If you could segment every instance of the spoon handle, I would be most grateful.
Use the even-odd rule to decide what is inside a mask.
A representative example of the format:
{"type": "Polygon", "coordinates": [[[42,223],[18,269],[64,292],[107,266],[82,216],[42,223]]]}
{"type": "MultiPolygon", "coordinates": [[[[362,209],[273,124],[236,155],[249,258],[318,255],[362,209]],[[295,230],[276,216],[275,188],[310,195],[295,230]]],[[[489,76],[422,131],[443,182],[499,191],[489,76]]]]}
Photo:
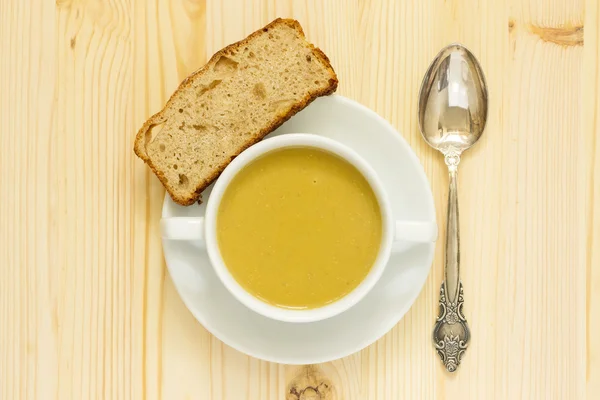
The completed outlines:
{"type": "Polygon", "coordinates": [[[462,310],[463,304],[463,288],[460,279],[459,217],[457,189],[457,167],[460,159],[458,154],[446,156],[446,163],[449,168],[449,189],[447,223],[447,233],[445,255],[445,278],[440,290],[439,313],[433,332],[433,339],[435,347],[444,365],[449,372],[454,372],[457,368],[466,349],[470,338],[470,332],[462,310]]]}

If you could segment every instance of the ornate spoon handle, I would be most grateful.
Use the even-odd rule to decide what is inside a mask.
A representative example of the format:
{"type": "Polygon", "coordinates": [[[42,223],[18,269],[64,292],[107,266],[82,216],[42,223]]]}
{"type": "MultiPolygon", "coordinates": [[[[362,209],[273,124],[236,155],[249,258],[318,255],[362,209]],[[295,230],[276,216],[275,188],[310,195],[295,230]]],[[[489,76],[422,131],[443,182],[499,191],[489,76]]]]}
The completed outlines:
{"type": "Polygon", "coordinates": [[[449,169],[449,188],[445,261],[445,278],[440,290],[439,313],[433,332],[433,341],[436,349],[448,372],[455,372],[466,349],[470,338],[470,332],[465,318],[462,311],[463,303],[463,288],[460,279],[459,217],[457,190],[457,167],[460,160],[460,154],[453,152],[447,152],[445,159],[449,169]]]}

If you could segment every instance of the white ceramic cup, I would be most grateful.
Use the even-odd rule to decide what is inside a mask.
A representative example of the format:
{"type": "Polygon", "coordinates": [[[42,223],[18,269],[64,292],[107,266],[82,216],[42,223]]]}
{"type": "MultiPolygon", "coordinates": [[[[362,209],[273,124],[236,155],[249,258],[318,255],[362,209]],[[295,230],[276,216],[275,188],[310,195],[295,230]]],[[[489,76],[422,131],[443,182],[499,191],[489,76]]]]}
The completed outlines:
{"type": "Polygon", "coordinates": [[[350,148],[332,139],[310,134],[298,133],[279,136],[267,139],[246,149],[230,163],[217,180],[208,200],[204,217],[180,217],[162,218],[161,223],[162,237],[167,239],[197,241],[204,242],[211,263],[218,277],[236,299],[252,310],[269,318],[286,322],[312,322],[332,317],[348,309],[360,301],[374,286],[382,275],[392,251],[400,251],[410,246],[397,244],[412,242],[434,242],[437,237],[437,225],[435,221],[394,221],[386,192],[372,167],[350,148]],[[250,294],[233,278],[222,259],[216,237],[217,212],[224,192],[234,176],[246,165],[262,155],[275,150],[290,147],[308,147],[324,150],[343,158],[357,168],[369,182],[379,203],[382,219],[383,232],[379,252],[375,262],[366,278],[350,293],[334,302],[319,308],[302,310],[281,308],[264,302],[250,294]]]}

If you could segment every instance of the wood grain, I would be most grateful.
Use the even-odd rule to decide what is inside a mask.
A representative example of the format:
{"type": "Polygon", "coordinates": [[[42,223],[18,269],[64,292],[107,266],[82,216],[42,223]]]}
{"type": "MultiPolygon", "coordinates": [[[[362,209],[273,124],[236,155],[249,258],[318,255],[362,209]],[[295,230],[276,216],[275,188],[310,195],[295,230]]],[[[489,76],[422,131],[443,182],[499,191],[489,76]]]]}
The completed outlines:
{"type": "Polygon", "coordinates": [[[585,20],[586,28],[584,38],[584,62],[582,80],[584,104],[582,110],[582,115],[587,153],[588,189],[586,195],[587,202],[586,206],[588,221],[586,243],[587,256],[586,261],[587,282],[586,291],[586,354],[587,358],[586,369],[586,393],[588,399],[593,399],[600,390],[600,344],[597,338],[600,327],[600,139],[600,124],[599,120],[600,114],[600,6],[597,2],[589,1],[586,5],[586,16],[585,20]]]}
{"type": "Polygon", "coordinates": [[[600,7],[595,0],[534,0],[502,2],[486,0],[417,1],[363,0],[254,1],[228,0],[56,0],[0,1],[0,189],[5,196],[0,203],[0,399],[344,399],[595,399],[600,388],[600,267],[600,7]],[[276,17],[297,17],[309,38],[328,54],[340,78],[339,92],[374,109],[397,128],[419,156],[433,188],[438,220],[444,234],[447,177],[443,161],[420,140],[416,118],[416,99],[422,75],[438,49],[451,41],[462,41],[480,58],[491,90],[488,125],[481,142],[464,156],[460,176],[461,225],[466,312],[474,336],[458,374],[447,376],[429,342],[442,274],[443,248],[440,240],[431,273],[421,294],[405,318],[377,343],[347,358],[314,366],[285,366],[257,360],[229,348],[208,333],[184,307],[165,268],[157,229],[164,189],[132,151],[134,133],[148,116],[159,110],[182,79],[205,62],[216,50],[247,35],[276,17]]]}

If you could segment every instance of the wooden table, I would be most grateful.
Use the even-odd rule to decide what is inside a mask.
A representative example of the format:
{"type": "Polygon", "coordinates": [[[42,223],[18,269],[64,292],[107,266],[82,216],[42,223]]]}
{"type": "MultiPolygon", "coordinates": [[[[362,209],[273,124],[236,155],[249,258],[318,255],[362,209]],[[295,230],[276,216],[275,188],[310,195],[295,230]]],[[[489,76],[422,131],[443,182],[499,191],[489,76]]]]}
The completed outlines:
{"type": "Polygon", "coordinates": [[[429,0],[377,1],[57,0],[1,0],[0,5],[0,321],[0,399],[363,399],[597,399],[600,394],[600,121],[600,8],[597,0],[429,0]],[[478,56],[486,73],[490,92],[489,120],[483,140],[462,159],[460,185],[463,277],[467,314],[474,337],[458,374],[445,373],[430,340],[442,275],[443,239],[437,244],[435,261],[423,291],[406,317],[380,341],[350,357],[318,366],[284,366],[253,359],[222,344],[193,319],[176,292],[163,262],[158,226],[164,191],[157,180],[131,151],[135,131],[148,116],[160,109],[180,81],[222,46],[239,39],[278,16],[298,18],[309,38],[328,54],[340,78],[339,93],[363,103],[391,122],[417,152],[431,183],[443,238],[448,177],[442,159],[421,141],[416,120],[417,92],[427,65],[440,48],[452,41],[464,42],[478,56]]]}

